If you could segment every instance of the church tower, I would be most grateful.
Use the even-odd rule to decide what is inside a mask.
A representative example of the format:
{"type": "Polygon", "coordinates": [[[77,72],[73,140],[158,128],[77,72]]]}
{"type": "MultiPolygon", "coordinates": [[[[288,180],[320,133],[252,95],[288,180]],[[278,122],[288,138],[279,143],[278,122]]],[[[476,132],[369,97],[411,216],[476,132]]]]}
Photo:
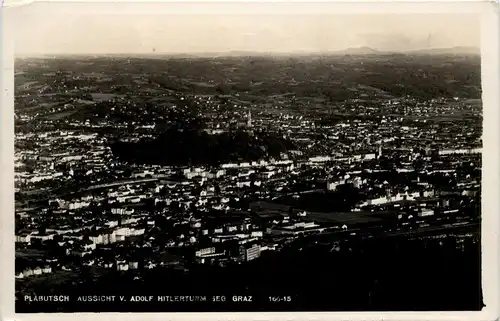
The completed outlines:
{"type": "Polygon", "coordinates": [[[247,117],[247,127],[250,128],[251,128],[252,124],[251,112],[249,109],[247,117]]]}

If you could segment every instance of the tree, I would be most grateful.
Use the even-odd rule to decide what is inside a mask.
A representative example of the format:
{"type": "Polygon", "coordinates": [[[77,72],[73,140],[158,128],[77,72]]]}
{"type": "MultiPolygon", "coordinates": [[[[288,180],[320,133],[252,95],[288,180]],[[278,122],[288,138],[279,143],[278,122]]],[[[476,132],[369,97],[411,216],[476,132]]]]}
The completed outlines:
{"type": "Polygon", "coordinates": [[[132,176],[132,172],[130,168],[126,168],[123,173],[123,176],[126,178],[130,178],[132,176]]]}

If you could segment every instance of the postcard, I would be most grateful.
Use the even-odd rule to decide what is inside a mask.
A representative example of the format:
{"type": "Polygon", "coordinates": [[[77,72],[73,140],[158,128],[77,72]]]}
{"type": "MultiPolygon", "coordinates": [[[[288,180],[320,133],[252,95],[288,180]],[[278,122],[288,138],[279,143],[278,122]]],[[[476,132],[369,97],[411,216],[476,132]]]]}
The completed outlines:
{"type": "Polygon", "coordinates": [[[337,313],[396,313],[422,314],[465,313],[475,316],[496,313],[498,198],[498,38],[496,6],[486,3],[385,4],[355,3],[80,3],[36,2],[5,10],[2,124],[2,231],[10,235],[2,245],[7,295],[16,319],[49,318],[56,313],[100,313],[91,318],[106,318],[109,312],[140,318],[141,313],[167,313],[172,318],[189,313],[220,320],[217,313],[232,313],[232,319],[256,317],[273,318],[274,313],[332,319],[337,313]]]}

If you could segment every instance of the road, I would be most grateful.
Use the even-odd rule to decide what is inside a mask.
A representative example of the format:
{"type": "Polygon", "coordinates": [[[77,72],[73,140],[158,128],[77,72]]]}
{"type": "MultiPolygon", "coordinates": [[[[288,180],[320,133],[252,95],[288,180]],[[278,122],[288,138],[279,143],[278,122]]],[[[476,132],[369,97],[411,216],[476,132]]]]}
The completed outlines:
{"type": "Polygon", "coordinates": [[[442,226],[444,225],[438,226],[430,226],[422,228],[417,228],[412,230],[402,231],[396,231],[388,233],[387,236],[396,236],[405,235],[424,234],[438,232],[442,232],[449,231],[449,232],[461,230],[463,229],[466,230],[474,228],[480,228],[481,226],[480,222],[469,222],[462,225],[442,226]]]}
{"type": "Polygon", "coordinates": [[[383,231],[381,226],[377,226],[360,228],[355,228],[344,230],[336,230],[308,236],[305,238],[328,238],[329,241],[336,240],[341,240],[346,238],[355,233],[356,236],[367,237],[371,236],[379,238],[378,237],[409,236],[413,236],[447,232],[449,233],[464,230],[471,230],[475,228],[480,228],[480,222],[476,221],[471,222],[465,222],[460,225],[449,225],[451,224],[433,226],[417,227],[412,229],[406,228],[394,231],[383,231]]]}
{"type": "Polygon", "coordinates": [[[102,188],[106,188],[130,184],[134,185],[139,184],[150,182],[154,182],[160,180],[157,178],[150,178],[148,179],[126,180],[115,182],[90,186],[89,188],[83,189],[86,191],[98,189],[102,188]]]}
{"type": "MultiPolygon", "coordinates": [[[[51,192],[51,194],[47,197],[36,201],[38,204],[47,202],[51,199],[58,197],[63,197],[69,195],[90,191],[103,188],[107,188],[125,185],[130,184],[130,185],[145,184],[145,183],[159,181],[161,178],[146,178],[142,179],[135,179],[123,180],[102,184],[94,185],[76,190],[70,191],[66,188],[62,188],[57,190],[47,190],[44,192],[51,192]]],[[[37,209],[41,206],[35,206],[28,208],[18,208],[17,211],[25,211],[37,209]]],[[[37,190],[35,191],[28,191],[31,193],[40,192],[43,190],[37,190]]]]}

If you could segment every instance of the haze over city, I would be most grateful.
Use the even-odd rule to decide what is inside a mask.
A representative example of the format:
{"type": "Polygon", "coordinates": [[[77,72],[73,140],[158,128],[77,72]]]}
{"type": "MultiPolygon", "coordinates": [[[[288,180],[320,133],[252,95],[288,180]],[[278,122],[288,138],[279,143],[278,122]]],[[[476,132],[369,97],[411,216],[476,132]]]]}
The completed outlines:
{"type": "Polygon", "coordinates": [[[87,54],[198,53],[241,51],[280,53],[323,52],[342,50],[348,48],[369,47],[376,50],[387,51],[408,51],[435,48],[469,47],[479,48],[479,17],[472,15],[290,15],[117,15],[58,14],[57,11],[44,14],[27,12],[16,12],[22,24],[16,25],[15,38],[16,54],[21,55],[60,54],[87,54]]]}

